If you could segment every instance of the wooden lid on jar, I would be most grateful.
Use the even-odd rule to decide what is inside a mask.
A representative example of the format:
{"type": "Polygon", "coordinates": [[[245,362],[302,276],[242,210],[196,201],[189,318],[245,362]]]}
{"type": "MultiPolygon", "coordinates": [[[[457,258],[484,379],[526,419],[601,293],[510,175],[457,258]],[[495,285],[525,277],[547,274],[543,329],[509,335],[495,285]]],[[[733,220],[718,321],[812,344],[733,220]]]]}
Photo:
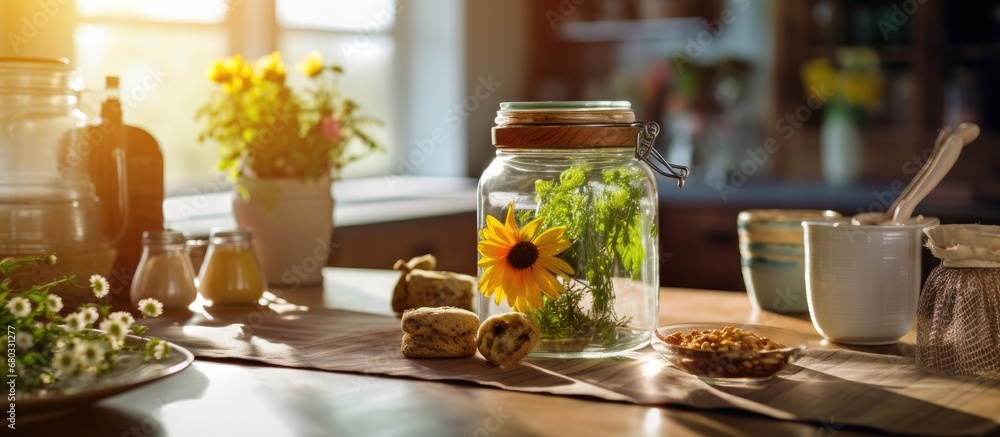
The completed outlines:
{"type": "Polygon", "coordinates": [[[558,148],[635,147],[637,136],[642,127],[636,122],[634,113],[629,102],[619,101],[564,101],[562,102],[505,102],[501,104],[495,120],[497,125],[492,130],[492,141],[497,148],[558,148]]]}

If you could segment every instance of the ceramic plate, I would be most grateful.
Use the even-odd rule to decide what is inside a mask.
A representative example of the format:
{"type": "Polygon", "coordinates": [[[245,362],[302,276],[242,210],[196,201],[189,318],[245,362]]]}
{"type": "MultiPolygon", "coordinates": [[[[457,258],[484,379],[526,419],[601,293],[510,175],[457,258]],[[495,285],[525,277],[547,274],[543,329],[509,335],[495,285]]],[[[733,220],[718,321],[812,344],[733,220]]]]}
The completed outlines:
{"type": "MultiPolygon", "coordinates": [[[[171,352],[166,359],[158,361],[143,361],[138,351],[126,351],[119,353],[118,362],[115,370],[87,383],[59,389],[20,394],[15,403],[18,417],[57,413],[77,409],[98,401],[153,382],[179,372],[189,366],[195,358],[188,350],[170,342],[171,352]]],[[[126,342],[140,347],[149,340],[130,336],[126,342]]]]}

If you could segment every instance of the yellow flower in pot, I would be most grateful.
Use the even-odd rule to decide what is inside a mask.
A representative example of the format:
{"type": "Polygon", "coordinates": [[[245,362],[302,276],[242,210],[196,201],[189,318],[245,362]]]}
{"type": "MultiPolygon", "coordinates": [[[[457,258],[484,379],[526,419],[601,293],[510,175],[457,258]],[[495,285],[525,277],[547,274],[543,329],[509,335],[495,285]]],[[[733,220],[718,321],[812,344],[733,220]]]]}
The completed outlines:
{"type": "Polygon", "coordinates": [[[216,168],[225,172],[235,187],[234,210],[238,226],[251,228],[254,234],[254,244],[268,283],[294,286],[321,282],[320,268],[325,264],[329,252],[333,202],[330,193],[332,178],[343,166],[384,148],[375,139],[373,129],[382,124],[380,120],[362,112],[357,102],[342,95],[338,87],[339,77],[344,73],[340,66],[326,65],[319,53],[314,52],[298,64],[300,71],[311,79],[314,86],[300,93],[286,85],[286,69],[279,52],[274,52],[250,63],[239,55],[216,61],[208,70],[208,78],[220,86],[197,112],[196,118],[204,122],[199,141],[213,140],[220,148],[216,168]]]}
{"type": "Polygon", "coordinates": [[[867,48],[838,49],[837,56],[838,68],[827,58],[818,58],[805,62],[801,68],[801,74],[809,106],[815,109],[817,104],[824,106],[824,117],[820,132],[820,149],[824,176],[828,183],[836,185],[850,184],[856,181],[863,166],[864,139],[859,127],[868,111],[878,107],[882,100],[882,77],[877,53],[867,48]]]}

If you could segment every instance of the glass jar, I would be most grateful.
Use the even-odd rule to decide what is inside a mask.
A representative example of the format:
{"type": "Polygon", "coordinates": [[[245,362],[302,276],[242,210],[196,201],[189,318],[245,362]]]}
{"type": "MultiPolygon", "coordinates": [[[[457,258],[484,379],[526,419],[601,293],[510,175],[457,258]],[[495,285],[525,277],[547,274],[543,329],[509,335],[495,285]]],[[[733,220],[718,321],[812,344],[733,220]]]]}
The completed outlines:
{"type": "Polygon", "coordinates": [[[678,179],[681,186],[688,173],[685,167],[668,165],[651,147],[659,128],[653,123],[636,123],[629,102],[502,103],[492,134],[497,156],[481,177],[478,188],[479,266],[480,318],[514,309],[531,315],[542,329],[542,339],[530,355],[542,357],[607,357],[645,346],[658,322],[658,278],[657,185],[647,159],[654,155],[667,169],[657,171],[678,179]]]}
{"type": "MultiPolygon", "coordinates": [[[[83,83],[78,70],[64,60],[0,57],[0,258],[55,253],[59,263],[49,266],[27,266],[12,277],[14,287],[20,288],[65,275],[87,277],[95,273],[110,275],[115,255],[114,244],[121,235],[124,225],[105,234],[100,214],[102,202],[116,202],[123,215],[126,209],[124,192],[115,199],[97,199],[88,171],[89,161],[95,152],[94,143],[86,134],[87,116],[79,109],[83,83]]],[[[71,287],[60,291],[69,296],[86,297],[82,292],[71,287]]],[[[124,171],[118,171],[119,183],[125,179],[124,171]]]]}
{"type": "Polygon", "coordinates": [[[207,252],[199,273],[199,284],[198,289],[202,296],[214,304],[230,305],[255,304],[263,295],[265,280],[256,255],[253,249],[251,230],[244,228],[234,229],[212,229],[207,252]]]}
{"type": "Polygon", "coordinates": [[[142,238],[143,249],[130,290],[130,299],[134,304],[145,298],[154,298],[160,301],[166,310],[183,310],[196,300],[197,294],[194,271],[186,249],[186,241],[184,235],[180,232],[169,230],[145,231],[142,238]]]}

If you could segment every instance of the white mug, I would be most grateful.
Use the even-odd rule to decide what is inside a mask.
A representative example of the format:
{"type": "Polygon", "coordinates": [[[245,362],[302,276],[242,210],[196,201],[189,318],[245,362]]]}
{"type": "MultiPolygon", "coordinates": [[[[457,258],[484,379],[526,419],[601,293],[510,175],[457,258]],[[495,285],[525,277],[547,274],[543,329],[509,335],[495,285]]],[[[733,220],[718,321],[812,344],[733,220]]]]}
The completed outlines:
{"type": "Polygon", "coordinates": [[[849,218],[832,221],[803,220],[805,255],[805,276],[807,301],[814,326],[828,341],[860,345],[877,345],[894,344],[913,327],[921,284],[921,256],[923,229],[939,223],[936,218],[917,217],[899,225],[852,225],[849,218]]]}

